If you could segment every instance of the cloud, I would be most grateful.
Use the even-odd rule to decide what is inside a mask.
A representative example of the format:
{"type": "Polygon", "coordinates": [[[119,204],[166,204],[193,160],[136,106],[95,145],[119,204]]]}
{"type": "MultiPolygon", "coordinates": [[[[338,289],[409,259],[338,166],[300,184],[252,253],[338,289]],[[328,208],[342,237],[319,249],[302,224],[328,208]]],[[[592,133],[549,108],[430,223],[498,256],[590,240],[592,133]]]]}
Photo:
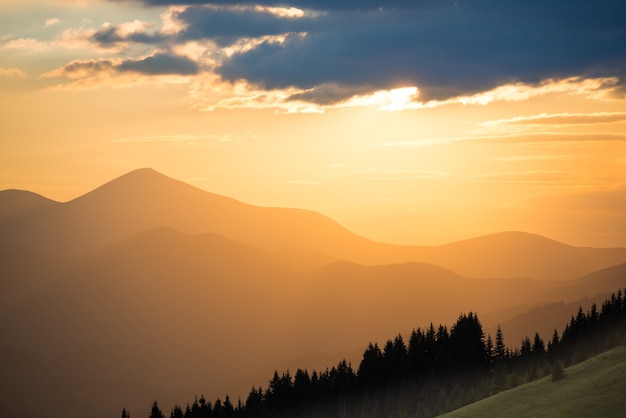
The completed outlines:
{"type": "Polygon", "coordinates": [[[149,75],[190,75],[197,74],[199,70],[196,63],[184,57],[172,55],[167,53],[160,53],[138,59],[102,59],[82,60],[74,61],[58,69],[52,71],[43,75],[44,78],[65,76],[71,78],[79,78],[83,76],[95,73],[126,72],[132,72],[149,75]]]}
{"type": "Polygon", "coordinates": [[[195,108],[200,110],[209,111],[222,108],[232,109],[239,108],[272,109],[281,110],[287,113],[324,113],[322,107],[303,101],[292,100],[291,98],[303,92],[294,88],[267,90],[243,80],[232,83],[223,81],[217,75],[209,73],[203,73],[194,79],[190,91],[190,98],[195,108]]]}
{"type": "MultiPolygon", "coordinates": [[[[230,84],[232,90],[240,89],[231,101],[224,97],[201,97],[202,88],[195,88],[191,93],[196,108],[211,109],[219,107],[276,107],[293,111],[316,111],[320,109],[371,106],[390,111],[439,107],[452,104],[483,105],[498,101],[526,100],[539,95],[556,93],[585,94],[623,93],[626,76],[626,34],[622,23],[626,18],[626,3],[609,0],[600,0],[591,3],[580,0],[505,2],[498,0],[405,0],[385,2],[361,1],[332,2],[328,0],[258,1],[140,0],[145,6],[167,6],[161,14],[161,24],[137,20],[93,29],[80,28],[48,41],[27,38],[3,42],[0,49],[91,48],[95,51],[120,55],[115,71],[157,75],[162,74],[209,75],[195,85],[207,85],[206,78],[219,79],[220,89],[230,84]]],[[[212,87],[204,90],[208,94],[213,92],[212,87]]]]}
{"type": "Polygon", "coordinates": [[[162,53],[135,60],[126,60],[122,62],[117,66],[117,70],[121,72],[129,71],[149,75],[168,75],[172,74],[179,75],[193,75],[199,72],[198,65],[193,61],[187,58],[166,53],[162,53]]]}
{"type": "Polygon", "coordinates": [[[161,43],[168,39],[168,35],[164,33],[163,34],[156,31],[150,31],[152,25],[151,23],[138,20],[124,23],[117,25],[112,25],[106,22],[102,28],[94,32],[90,36],[90,40],[103,47],[109,47],[132,43],[155,44],[161,43]]]}
{"type": "Polygon", "coordinates": [[[67,77],[73,79],[83,78],[95,74],[114,72],[117,66],[119,66],[122,61],[119,59],[91,59],[89,60],[79,60],[73,61],[61,67],[41,75],[42,78],[67,77]]]}
{"type": "Polygon", "coordinates": [[[22,70],[18,68],[4,68],[0,67],[0,77],[19,78],[26,78],[27,74],[22,70]]]}
{"type": "Polygon", "coordinates": [[[81,27],[74,29],[65,29],[50,40],[43,40],[35,38],[19,38],[13,39],[13,35],[7,35],[0,38],[0,51],[5,50],[17,50],[23,52],[42,52],[57,49],[62,49],[73,50],[82,49],[100,53],[105,52],[116,52],[120,50],[119,45],[105,45],[94,42],[92,38],[97,31],[92,29],[81,27]]]}
{"type": "Polygon", "coordinates": [[[581,176],[579,173],[553,170],[533,170],[527,171],[506,172],[475,175],[467,180],[471,182],[508,183],[523,184],[564,184],[577,181],[581,176]]]}
{"type": "Polygon", "coordinates": [[[522,116],[506,119],[500,119],[481,123],[480,126],[513,125],[524,125],[528,124],[547,125],[567,125],[590,124],[603,124],[608,123],[621,122],[626,120],[626,112],[592,112],[590,113],[564,113],[550,114],[544,113],[528,116],[522,116]]]}
{"type": "Polygon", "coordinates": [[[185,28],[178,37],[185,40],[212,39],[223,47],[235,42],[241,38],[253,38],[305,31],[310,25],[310,18],[302,19],[302,15],[293,12],[289,13],[291,9],[246,7],[214,7],[203,5],[192,5],[176,14],[176,19],[185,23],[185,28]]]}
{"type": "Polygon", "coordinates": [[[158,83],[172,83],[176,84],[189,82],[188,77],[199,73],[199,68],[196,63],[187,58],[166,53],[158,53],[137,59],[105,58],[73,61],[52,71],[42,74],[40,78],[66,78],[74,81],[49,87],[52,90],[91,89],[107,85],[113,85],[118,87],[135,85],[153,81],[158,77],[158,83]]]}
{"type": "Polygon", "coordinates": [[[423,146],[447,144],[447,143],[465,141],[492,143],[508,143],[542,145],[548,146],[555,143],[572,142],[590,142],[613,141],[626,141],[626,135],[618,133],[607,133],[587,132],[569,133],[547,132],[533,132],[529,133],[519,133],[495,135],[484,135],[480,134],[456,137],[430,138],[423,138],[411,140],[374,143],[370,146],[383,147],[414,148],[423,146]]]}
{"type": "MultiPolygon", "coordinates": [[[[306,32],[307,36],[288,36],[285,43],[263,43],[254,48],[231,56],[216,69],[225,80],[233,81],[241,79],[271,89],[293,87],[306,90],[325,85],[339,85],[348,90],[369,86],[372,91],[417,85],[423,100],[443,100],[458,96],[471,95],[513,82],[537,84],[546,79],[562,79],[577,76],[592,77],[618,77],[621,83],[626,75],[626,32],[622,29],[626,16],[626,3],[607,0],[592,2],[573,0],[510,2],[487,0],[449,2],[435,0],[420,2],[409,1],[387,2],[382,9],[379,2],[292,1],[283,4],[304,11],[299,17],[286,17],[252,5],[272,6],[274,2],[237,2],[241,7],[232,7],[232,2],[217,1],[208,6],[198,1],[175,15],[187,27],[179,35],[179,39],[211,39],[223,46],[241,38],[306,32]]],[[[146,0],[147,4],[169,4],[178,2],[146,0]]]]}
{"type": "Polygon", "coordinates": [[[45,51],[53,48],[53,43],[39,40],[34,38],[18,38],[9,40],[0,45],[0,50],[16,50],[39,51],[45,51]]]}
{"type": "Polygon", "coordinates": [[[50,18],[45,21],[44,26],[45,27],[47,28],[52,26],[57,25],[61,23],[61,20],[58,18],[50,18]]]}
{"type": "MultiPolygon", "coordinates": [[[[388,8],[412,8],[416,7],[416,3],[422,8],[436,8],[445,3],[452,3],[433,0],[424,0],[417,3],[413,0],[389,1],[382,3],[378,0],[374,1],[370,0],[346,0],[342,1],[324,0],[295,0],[287,2],[282,2],[283,5],[287,3],[291,6],[303,9],[342,10],[362,10],[379,9],[383,5],[388,8]]],[[[228,6],[234,3],[241,5],[254,5],[273,6],[278,3],[274,1],[239,0],[235,2],[228,0],[215,0],[210,2],[210,4],[228,6]]],[[[206,4],[207,0],[141,0],[143,4],[154,5],[193,4],[206,4]]]]}
{"type": "Polygon", "coordinates": [[[514,162],[535,161],[558,160],[569,160],[575,157],[571,155],[561,155],[543,154],[540,155],[526,155],[514,156],[497,158],[494,160],[499,161],[514,162]]]}

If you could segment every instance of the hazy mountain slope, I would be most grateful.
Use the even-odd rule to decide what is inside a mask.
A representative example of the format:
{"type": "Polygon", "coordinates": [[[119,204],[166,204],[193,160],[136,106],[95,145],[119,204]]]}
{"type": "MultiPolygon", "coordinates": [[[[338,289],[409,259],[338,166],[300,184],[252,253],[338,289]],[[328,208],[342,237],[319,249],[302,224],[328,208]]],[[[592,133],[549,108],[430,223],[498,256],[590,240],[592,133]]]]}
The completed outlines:
{"type": "Polygon", "coordinates": [[[13,303],[16,297],[25,292],[36,289],[53,279],[58,274],[67,266],[67,261],[62,259],[38,253],[32,250],[17,247],[5,242],[0,242],[0,304],[13,303]]]}
{"type": "Polygon", "coordinates": [[[470,277],[529,277],[550,280],[559,280],[573,278],[626,261],[626,252],[624,248],[593,248],[573,247],[538,235],[519,232],[502,232],[435,247],[430,254],[430,262],[440,265],[470,277]]]}
{"type": "Polygon", "coordinates": [[[497,311],[483,316],[486,331],[494,336],[498,324],[500,324],[505,337],[506,343],[512,346],[519,346],[523,337],[527,336],[532,338],[535,332],[539,333],[546,342],[550,339],[555,328],[561,334],[565,325],[580,306],[586,313],[593,303],[598,304],[598,311],[602,302],[613,293],[626,288],[626,263],[615,266],[588,274],[576,279],[560,282],[559,286],[548,290],[538,295],[534,301],[528,305],[515,307],[507,311],[497,311]]]}
{"type": "MultiPolygon", "coordinates": [[[[511,347],[521,347],[521,342],[524,337],[532,338],[537,331],[546,344],[551,340],[555,328],[561,337],[565,325],[570,321],[571,316],[575,314],[580,306],[586,313],[593,303],[597,303],[599,311],[599,305],[610,296],[611,292],[607,292],[591,297],[584,297],[575,301],[567,302],[562,301],[546,303],[528,310],[513,317],[507,320],[498,321],[504,336],[505,344],[511,347]]],[[[490,333],[494,338],[497,328],[497,324],[488,323],[485,332],[490,333]]]]}
{"type": "Polygon", "coordinates": [[[20,302],[0,308],[4,343],[0,350],[3,366],[1,404],[14,405],[28,404],[33,395],[53,413],[51,417],[117,416],[122,405],[138,410],[144,409],[154,397],[173,400],[187,398],[200,391],[216,395],[232,389],[231,380],[259,366],[279,361],[288,351],[280,346],[290,341],[284,318],[295,309],[292,299],[298,295],[289,284],[292,278],[287,269],[274,263],[267,254],[215,235],[189,236],[167,229],[162,228],[142,233],[73,261],[74,266],[41,289],[22,296],[20,302]]]}
{"type": "MultiPolygon", "coordinates": [[[[0,383],[6,389],[0,396],[0,405],[27,405],[34,394],[54,412],[50,417],[116,416],[120,406],[146,411],[154,397],[167,404],[200,392],[212,398],[225,394],[245,396],[251,385],[266,384],[268,367],[321,368],[330,364],[319,362],[330,354],[362,349],[371,341],[383,342],[400,331],[407,337],[413,327],[442,323],[452,324],[461,312],[483,312],[536,303],[551,289],[563,286],[562,282],[525,279],[470,279],[434,265],[417,263],[377,266],[366,266],[345,262],[333,263],[309,273],[293,268],[279,256],[214,234],[188,235],[169,228],[154,228],[61,262],[54,268],[57,259],[40,258],[30,274],[47,278],[37,286],[12,294],[11,303],[0,305],[0,326],[7,344],[0,346],[4,371],[0,383]]],[[[358,364],[361,352],[348,359],[358,364]]]]}
{"type": "MultiPolygon", "coordinates": [[[[380,340],[390,337],[389,332],[410,332],[413,327],[426,327],[431,323],[453,323],[461,312],[476,312],[480,315],[489,312],[523,304],[535,303],[541,294],[558,286],[560,282],[552,282],[521,278],[515,279],[470,279],[436,266],[418,263],[377,266],[365,266],[348,263],[335,263],[319,270],[313,274],[307,292],[313,300],[323,304],[324,308],[313,320],[317,321],[323,318],[329,323],[321,332],[328,334],[328,340],[355,338],[347,335],[344,330],[367,330],[358,337],[380,340]]],[[[365,346],[368,341],[358,341],[365,346]]]]}
{"type": "Polygon", "coordinates": [[[552,417],[622,417],[626,408],[626,347],[621,346],[566,369],[564,379],[554,382],[547,376],[539,380],[502,392],[441,416],[447,418],[476,417],[537,417],[541,416],[552,417]]]}
{"type": "Polygon", "coordinates": [[[502,233],[435,247],[413,247],[378,243],[355,235],[328,218],[310,211],[295,209],[258,207],[201,190],[148,169],[139,169],[120,177],[72,201],[60,204],[43,205],[35,211],[25,209],[38,205],[22,203],[24,195],[7,205],[15,216],[0,218],[0,244],[27,248],[40,253],[61,256],[76,255],[150,228],[166,226],[188,233],[215,233],[252,246],[280,254],[287,260],[304,267],[319,266],[334,260],[344,260],[371,265],[414,261],[440,265],[464,276],[475,277],[528,277],[544,279],[567,279],[626,261],[626,248],[602,249],[572,247],[534,235],[517,232],[502,233]]]}
{"type": "MultiPolygon", "coordinates": [[[[213,398],[228,393],[245,396],[251,386],[265,383],[267,367],[326,367],[318,353],[332,353],[364,348],[369,341],[381,341],[398,332],[408,333],[413,327],[437,323],[452,323],[461,312],[483,311],[514,303],[528,303],[536,294],[559,283],[524,279],[467,279],[439,267],[417,263],[370,267],[338,262],[309,273],[290,268],[276,255],[212,234],[190,236],[165,227],[148,230],[66,261],[63,267],[37,289],[15,295],[11,304],[0,306],[0,325],[9,344],[0,347],[0,356],[6,363],[1,385],[8,388],[1,396],[0,404],[27,404],[33,393],[60,417],[119,414],[113,407],[125,406],[143,411],[155,397],[164,402],[186,399],[200,391],[213,398]],[[264,372],[252,379],[256,371],[264,372]],[[306,365],[299,361],[308,358],[306,365]]],[[[351,359],[355,365],[360,361],[360,351],[351,359]]]]}
{"type": "Polygon", "coordinates": [[[604,289],[610,289],[614,290],[626,287],[626,263],[620,264],[587,274],[565,283],[560,292],[552,294],[555,297],[559,296],[565,300],[584,295],[594,295],[604,289]]]}
{"type": "Polygon", "coordinates": [[[35,210],[47,208],[59,204],[58,202],[53,201],[35,193],[28,191],[10,189],[0,191],[0,222],[35,210]]]}
{"type": "Polygon", "coordinates": [[[76,199],[35,213],[25,213],[18,219],[0,224],[0,236],[14,244],[57,255],[74,255],[150,228],[165,226],[189,233],[213,233],[223,235],[240,242],[273,251],[295,256],[297,261],[308,263],[322,264],[344,253],[358,254],[363,246],[373,244],[369,240],[356,236],[326,217],[310,211],[294,209],[257,207],[204,191],[162,175],[150,169],[140,169],[120,177],[76,199]]]}

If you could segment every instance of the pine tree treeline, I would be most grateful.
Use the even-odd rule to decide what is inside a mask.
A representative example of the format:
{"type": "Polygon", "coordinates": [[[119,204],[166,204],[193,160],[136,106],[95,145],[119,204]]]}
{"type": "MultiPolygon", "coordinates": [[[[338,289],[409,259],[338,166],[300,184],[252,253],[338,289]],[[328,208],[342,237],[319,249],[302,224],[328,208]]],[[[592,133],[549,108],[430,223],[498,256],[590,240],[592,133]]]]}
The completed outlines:
{"type": "MultiPolygon", "coordinates": [[[[498,392],[550,374],[557,368],[567,367],[621,344],[626,344],[626,298],[620,289],[604,302],[599,311],[595,303],[586,313],[580,308],[565,327],[560,338],[556,328],[547,345],[537,332],[533,338],[524,337],[519,348],[510,350],[505,346],[503,334],[498,326],[494,344],[490,335],[485,338],[479,318],[474,313],[462,314],[450,329],[443,325],[413,330],[407,342],[400,334],[380,348],[377,343],[369,344],[356,371],[344,359],[332,368],[317,372],[298,369],[293,376],[287,371],[280,374],[276,371],[265,389],[253,387],[245,402],[239,401],[235,407],[227,394],[224,401],[217,399],[213,404],[201,397],[185,408],[174,406],[169,418],[328,417],[376,417],[383,416],[430,417],[455,409],[498,392]]],[[[149,418],[165,417],[155,401],[149,418]]],[[[122,418],[130,417],[124,408],[122,418]]]]}

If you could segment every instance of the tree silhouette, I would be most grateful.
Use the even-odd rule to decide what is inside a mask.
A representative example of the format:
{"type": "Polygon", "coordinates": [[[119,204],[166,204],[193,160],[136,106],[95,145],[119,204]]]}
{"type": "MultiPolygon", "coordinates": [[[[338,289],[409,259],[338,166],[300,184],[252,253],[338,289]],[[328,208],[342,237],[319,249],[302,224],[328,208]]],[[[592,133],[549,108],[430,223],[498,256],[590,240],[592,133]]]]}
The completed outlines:
{"type": "Polygon", "coordinates": [[[501,330],[500,325],[498,325],[496,334],[495,345],[495,356],[497,360],[501,360],[505,358],[506,354],[506,347],[504,343],[504,341],[503,334],[501,330]]]}
{"type": "Polygon", "coordinates": [[[170,418],[185,418],[185,416],[180,406],[176,405],[173,409],[170,414],[170,418]]]}
{"type": "Polygon", "coordinates": [[[475,368],[483,366],[487,363],[487,357],[482,326],[477,316],[470,312],[468,315],[462,314],[452,328],[450,334],[450,344],[452,351],[452,363],[453,367],[462,369],[465,368],[475,368]]]}
{"type": "MultiPolygon", "coordinates": [[[[169,418],[219,418],[270,417],[274,418],[332,416],[432,416],[441,414],[500,391],[551,373],[553,381],[565,377],[562,366],[626,342],[626,301],[620,290],[604,302],[599,312],[594,306],[586,313],[580,308],[565,326],[560,338],[556,328],[547,346],[537,332],[532,340],[525,336],[519,349],[507,350],[499,325],[493,343],[490,338],[485,341],[481,323],[475,313],[461,314],[450,330],[444,325],[436,327],[432,324],[424,331],[419,328],[413,330],[407,344],[400,334],[386,343],[382,351],[376,343],[370,343],[364,352],[357,374],[345,359],[334,367],[320,371],[297,370],[293,379],[288,371],[279,374],[276,370],[265,391],[260,387],[252,388],[244,405],[239,401],[235,407],[227,394],[224,401],[217,399],[213,406],[202,397],[195,399],[192,406],[188,405],[184,412],[176,405],[169,418]]],[[[149,418],[164,418],[155,400],[149,418]]],[[[122,418],[129,418],[128,412],[123,408],[122,418]]]]}
{"type": "Polygon", "coordinates": [[[149,418],[165,418],[164,414],[162,412],[158,406],[157,400],[156,402],[155,400],[152,406],[151,411],[149,418]]]}

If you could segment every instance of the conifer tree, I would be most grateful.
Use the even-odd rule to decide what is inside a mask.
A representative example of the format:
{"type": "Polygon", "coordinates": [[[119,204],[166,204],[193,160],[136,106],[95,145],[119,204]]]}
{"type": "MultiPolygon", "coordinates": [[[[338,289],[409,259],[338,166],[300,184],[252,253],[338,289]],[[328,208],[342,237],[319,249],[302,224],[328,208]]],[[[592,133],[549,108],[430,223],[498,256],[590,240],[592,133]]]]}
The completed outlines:
{"type": "Polygon", "coordinates": [[[155,400],[152,406],[151,411],[149,418],[165,418],[164,414],[162,412],[158,406],[157,400],[156,402],[155,400]]]}
{"type": "Polygon", "coordinates": [[[488,361],[491,363],[494,357],[494,353],[495,353],[493,342],[490,334],[488,334],[487,340],[485,348],[488,361]]]}
{"type": "Polygon", "coordinates": [[[170,418],[184,418],[184,414],[181,407],[178,405],[176,405],[173,409],[170,414],[170,418]]]}
{"type": "Polygon", "coordinates": [[[498,360],[503,360],[506,356],[506,347],[504,343],[503,334],[501,330],[500,325],[498,325],[497,332],[496,331],[495,350],[495,355],[498,360]]]}
{"type": "Polygon", "coordinates": [[[542,356],[545,352],[545,346],[544,342],[540,337],[538,333],[535,333],[532,349],[533,355],[538,356],[542,356]]]}

